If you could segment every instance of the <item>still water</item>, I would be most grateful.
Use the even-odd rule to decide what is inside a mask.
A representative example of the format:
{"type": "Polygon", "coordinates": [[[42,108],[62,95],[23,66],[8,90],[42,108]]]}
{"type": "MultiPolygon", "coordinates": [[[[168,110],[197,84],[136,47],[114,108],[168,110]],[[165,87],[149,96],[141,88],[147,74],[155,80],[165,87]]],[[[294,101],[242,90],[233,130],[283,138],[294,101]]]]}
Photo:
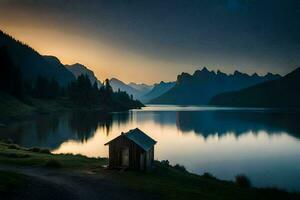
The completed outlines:
{"type": "Polygon", "coordinates": [[[5,128],[0,128],[0,137],[11,138],[15,142],[23,146],[30,147],[37,146],[51,149],[53,153],[66,153],[81,154],[91,157],[108,157],[108,147],[103,145],[121,133],[137,127],[144,131],[158,142],[155,148],[155,159],[162,160],[169,160],[171,164],[181,163],[191,172],[199,174],[209,172],[221,179],[232,180],[236,174],[244,174],[249,177],[253,185],[267,187],[273,186],[287,189],[293,191],[300,191],[300,115],[265,109],[239,109],[190,106],[186,107],[170,106],[149,106],[140,110],[133,110],[128,112],[114,113],[107,115],[95,112],[83,112],[65,113],[41,116],[36,119],[11,124],[5,128]]]}

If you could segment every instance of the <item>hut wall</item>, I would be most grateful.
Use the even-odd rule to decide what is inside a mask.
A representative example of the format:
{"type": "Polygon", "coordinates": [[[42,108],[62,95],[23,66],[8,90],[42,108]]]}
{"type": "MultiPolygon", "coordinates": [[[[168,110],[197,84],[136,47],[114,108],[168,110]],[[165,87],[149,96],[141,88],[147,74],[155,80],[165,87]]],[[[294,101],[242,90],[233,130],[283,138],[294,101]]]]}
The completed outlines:
{"type": "Polygon", "coordinates": [[[121,155],[122,149],[127,148],[129,148],[129,168],[134,169],[140,169],[140,156],[143,152],[144,154],[144,150],[142,149],[137,145],[133,142],[124,137],[120,136],[122,137],[117,138],[113,141],[110,142],[109,147],[109,167],[113,168],[117,168],[122,167],[122,159],[121,155]]]}

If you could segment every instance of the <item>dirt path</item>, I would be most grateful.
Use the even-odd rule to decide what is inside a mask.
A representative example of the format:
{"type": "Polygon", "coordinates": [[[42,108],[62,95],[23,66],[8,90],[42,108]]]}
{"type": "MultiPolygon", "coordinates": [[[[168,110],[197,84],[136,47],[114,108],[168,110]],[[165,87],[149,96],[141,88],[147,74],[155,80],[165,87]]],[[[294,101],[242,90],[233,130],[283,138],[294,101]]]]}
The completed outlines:
{"type": "Polygon", "coordinates": [[[100,175],[94,175],[87,172],[70,171],[42,168],[7,166],[0,165],[0,170],[11,171],[21,173],[30,177],[26,185],[12,195],[10,196],[0,198],[2,200],[33,200],[31,199],[38,200],[40,199],[45,200],[115,200],[119,199],[126,200],[136,200],[141,199],[145,200],[149,199],[157,199],[157,195],[156,197],[152,195],[143,193],[123,186],[113,181],[111,181],[100,175]]]}

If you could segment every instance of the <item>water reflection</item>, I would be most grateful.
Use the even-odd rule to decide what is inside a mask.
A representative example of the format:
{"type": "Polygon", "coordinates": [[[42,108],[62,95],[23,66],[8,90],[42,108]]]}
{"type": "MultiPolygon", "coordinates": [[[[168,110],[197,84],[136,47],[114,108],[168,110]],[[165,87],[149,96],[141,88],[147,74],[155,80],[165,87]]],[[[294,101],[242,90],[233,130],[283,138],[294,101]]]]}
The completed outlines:
{"type": "Polygon", "coordinates": [[[194,107],[168,107],[148,107],[143,110],[135,110],[127,112],[107,114],[96,112],[75,112],[41,116],[36,119],[11,124],[6,128],[0,128],[0,136],[13,139],[18,144],[28,147],[37,146],[51,149],[55,153],[68,153],[81,154],[92,157],[108,156],[108,149],[104,144],[124,131],[125,132],[133,128],[139,127],[158,142],[155,148],[155,159],[168,159],[173,164],[179,163],[185,165],[189,171],[200,174],[207,171],[223,179],[232,179],[237,173],[243,173],[249,176],[254,185],[261,186],[276,186],[300,191],[300,123],[300,115],[296,113],[289,113],[263,109],[242,109],[194,107]]]}
{"type": "MultiPolygon", "coordinates": [[[[55,149],[59,147],[63,142],[70,140],[75,140],[81,142],[86,142],[89,138],[93,137],[97,129],[101,129],[105,131],[108,135],[112,126],[114,120],[111,114],[106,114],[99,112],[70,112],[68,113],[63,113],[51,115],[42,115],[33,120],[22,122],[14,123],[10,125],[6,128],[0,128],[0,134],[2,138],[12,139],[14,142],[26,147],[38,146],[51,149],[55,149]]],[[[128,117],[128,113],[120,118],[118,118],[119,123],[127,121],[128,117]]]]}
{"type": "Polygon", "coordinates": [[[237,137],[243,134],[251,132],[255,134],[261,131],[265,131],[269,134],[276,134],[286,132],[291,135],[298,138],[300,137],[300,125],[298,122],[300,118],[299,113],[287,113],[267,111],[223,111],[213,112],[209,111],[197,112],[183,112],[181,111],[176,113],[176,125],[183,133],[192,131],[204,137],[207,137],[211,135],[215,135],[222,136],[228,134],[229,132],[234,134],[237,137]]]}
{"type": "Polygon", "coordinates": [[[298,123],[300,118],[299,113],[287,113],[267,111],[232,110],[208,111],[157,111],[145,112],[136,110],[136,111],[107,114],[99,112],[74,112],[51,115],[43,115],[34,120],[11,124],[8,128],[0,128],[0,136],[3,138],[9,138],[21,145],[26,146],[39,146],[52,149],[57,149],[64,141],[73,140],[83,143],[92,138],[95,134],[99,130],[107,136],[111,135],[113,126],[121,128],[125,124],[127,128],[134,124],[149,124],[153,123],[158,127],[175,126],[183,134],[194,132],[193,133],[202,137],[206,138],[210,136],[216,136],[220,137],[228,134],[232,134],[237,137],[250,132],[255,136],[261,131],[265,131],[269,135],[280,134],[284,132],[296,138],[300,138],[300,123],[298,123]]]}

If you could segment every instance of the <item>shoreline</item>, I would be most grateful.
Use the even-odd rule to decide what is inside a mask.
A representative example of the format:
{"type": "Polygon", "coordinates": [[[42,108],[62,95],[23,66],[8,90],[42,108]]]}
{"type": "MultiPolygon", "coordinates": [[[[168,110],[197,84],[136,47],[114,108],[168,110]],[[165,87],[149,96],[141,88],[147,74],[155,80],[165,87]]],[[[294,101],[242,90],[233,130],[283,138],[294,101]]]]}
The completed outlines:
{"type": "MultiPolygon", "coordinates": [[[[208,173],[201,175],[194,174],[187,171],[183,166],[177,165],[172,166],[166,161],[155,161],[155,168],[149,172],[126,171],[109,170],[104,167],[108,163],[108,158],[89,158],[81,155],[63,154],[51,154],[49,150],[36,148],[24,148],[14,144],[0,141],[0,178],[3,172],[7,172],[17,174],[21,177],[26,176],[26,182],[31,182],[35,183],[35,179],[43,180],[42,185],[46,185],[50,184],[56,187],[58,183],[53,184],[52,180],[62,180],[61,187],[66,188],[70,186],[65,179],[80,187],[94,180],[99,184],[109,183],[110,185],[108,189],[113,190],[120,187],[125,191],[140,192],[139,194],[143,196],[150,194],[151,197],[156,197],[159,199],[172,199],[175,197],[181,199],[217,199],[300,199],[300,192],[288,192],[284,190],[276,188],[261,188],[251,187],[251,184],[247,185],[237,182],[220,180],[208,173]],[[79,184],[76,177],[80,177],[81,180],[79,184]]],[[[22,188],[25,187],[21,180],[18,186],[11,186],[13,191],[18,191],[22,192],[22,188]]],[[[97,189],[90,185],[87,189],[94,193],[97,189]]],[[[39,192],[34,188],[30,188],[31,192],[39,192]]],[[[5,191],[10,195],[15,195],[10,191],[5,191]]],[[[0,187],[4,185],[9,182],[0,183],[0,187]]],[[[82,189],[81,193],[86,193],[87,190],[82,189]]],[[[65,191],[60,191],[56,189],[56,192],[67,192],[65,191]]]]}

